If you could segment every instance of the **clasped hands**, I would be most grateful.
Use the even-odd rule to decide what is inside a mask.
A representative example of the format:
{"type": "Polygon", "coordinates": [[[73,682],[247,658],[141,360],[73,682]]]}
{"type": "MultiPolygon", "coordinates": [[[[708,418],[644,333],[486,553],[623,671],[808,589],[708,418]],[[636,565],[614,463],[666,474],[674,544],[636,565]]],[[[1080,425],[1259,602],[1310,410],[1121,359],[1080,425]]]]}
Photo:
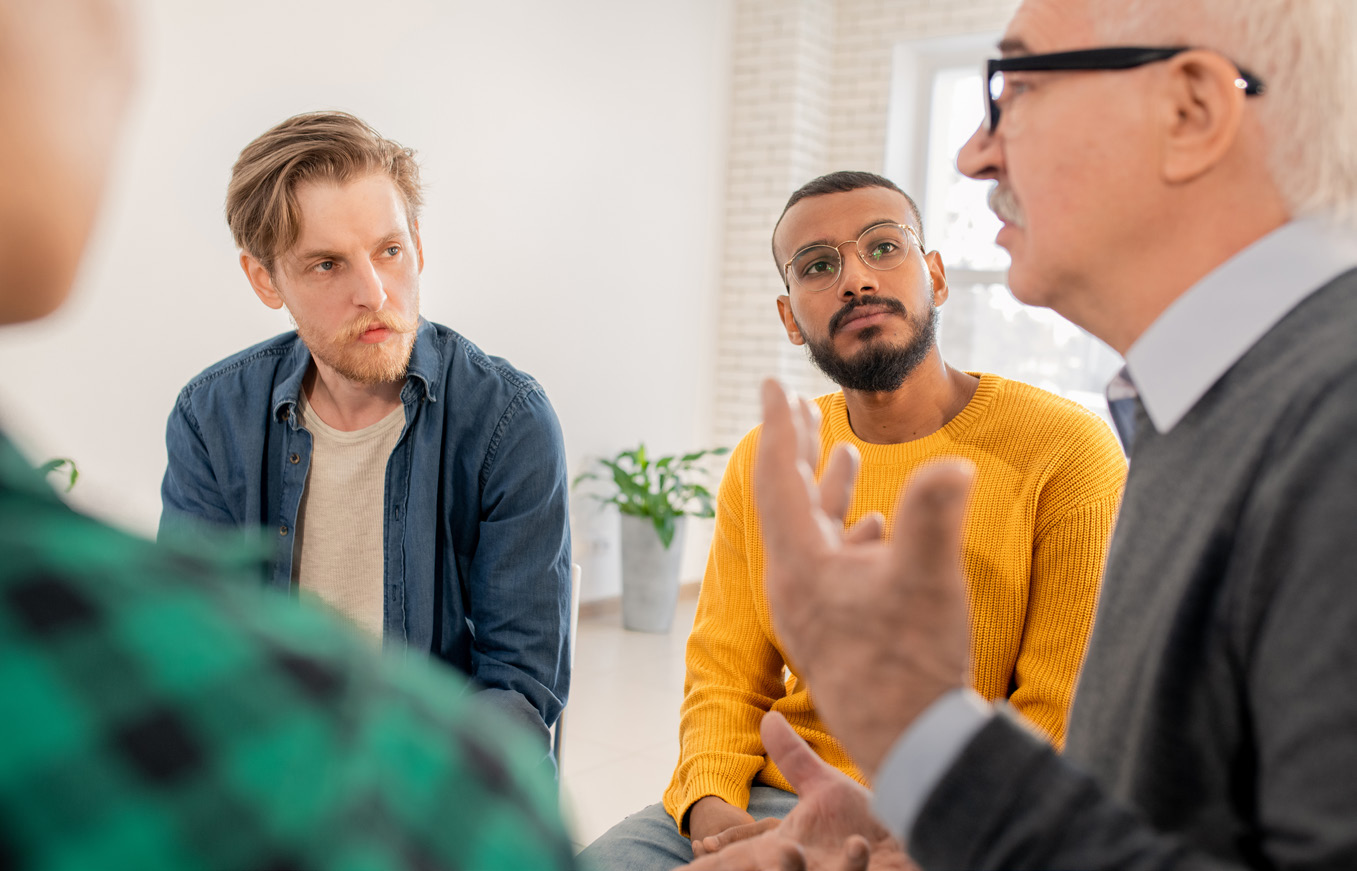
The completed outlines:
{"type": "MultiPolygon", "coordinates": [[[[871,513],[845,530],[859,459],[850,445],[840,445],[832,452],[817,483],[815,472],[820,454],[818,408],[804,400],[790,400],[775,380],[762,385],[764,422],[754,469],[755,491],[765,548],[765,582],[775,629],[787,655],[808,682],[822,720],[871,780],[894,742],[925,709],[945,693],[969,683],[969,630],[965,586],[959,563],[961,526],[974,468],[963,461],[939,461],[920,470],[903,490],[896,507],[892,537],[887,541],[883,516],[871,513]]],[[[822,869],[830,871],[912,867],[898,845],[871,814],[869,792],[816,757],[779,715],[769,714],[762,728],[765,747],[799,793],[799,804],[782,823],[737,829],[695,847],[694,871],[774,869],[822,869]]]]}

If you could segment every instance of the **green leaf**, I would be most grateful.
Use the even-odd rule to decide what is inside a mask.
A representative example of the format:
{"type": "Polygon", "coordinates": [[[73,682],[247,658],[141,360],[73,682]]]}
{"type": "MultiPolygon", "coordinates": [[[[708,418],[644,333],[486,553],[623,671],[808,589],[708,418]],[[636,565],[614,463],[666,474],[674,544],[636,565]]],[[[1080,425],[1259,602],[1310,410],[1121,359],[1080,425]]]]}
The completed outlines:
{"type": "Polygon", "coordinates": [[[662,544],[667,551],[671,545],[675,534],[676,526],[675,520],[673,515],[665,515],[663,518],[655,517],[654,524],[662,544]]]}
{"type": "Polygon", "coordinates": [[[37,468],[39,473],[45,476],[68,466],[67,481],[63,491],[69,493],[75,485],[79,476],[79,471],[74,460],[69,458],[54,458],[47,461],[37,468]]]}
{"type": "Polygon", "coordinates": [[[614,493],[609,496],[592,495],[600,501],[615,504],[624,514],[651,518],[661,539],[672,538],[676,518],[688,514],[707,517],[713,516],[711,491],[704,483],[710,479],[710,470],[697,462],[706,456],[730,453],[725,447],[695,451],[681,455],[651,456],[642,442],[636,448],[618,451],[612,458],[597,458],[597,469],[584,472],[577,477],[575,483],[590,480],[602,482],[610,478],[614,493]],[[666,524],[670,530],[667,537],[664,532],[666,524]],[[607,469],[607,476],[597,473],[607,469]]]}

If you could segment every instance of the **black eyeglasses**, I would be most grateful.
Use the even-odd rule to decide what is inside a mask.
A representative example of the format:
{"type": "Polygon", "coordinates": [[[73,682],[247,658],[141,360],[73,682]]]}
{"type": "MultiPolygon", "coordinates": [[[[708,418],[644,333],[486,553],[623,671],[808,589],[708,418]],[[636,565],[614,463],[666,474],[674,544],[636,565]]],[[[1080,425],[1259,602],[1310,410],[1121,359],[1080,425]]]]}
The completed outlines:
{"type": "MultiPolygon", "coordinates": [[[[999,102],[1004,92],[1004,72],[1089,71],[1124,70],[1166,60],[1186,51],[1193,50],[1191,46],[1163,47],[1137,47],[1125,46],[1017,56],[1000,59],[991,59],[986,62],[985,94],[988,131],[993,135],[999,123],[1001,111],[999,102]]],[[[1265,93],[1265,85],[1260,79],[1236,65],[1238,76],[1236,83],[1246,95],[1256,96],[1265,93]]]]}

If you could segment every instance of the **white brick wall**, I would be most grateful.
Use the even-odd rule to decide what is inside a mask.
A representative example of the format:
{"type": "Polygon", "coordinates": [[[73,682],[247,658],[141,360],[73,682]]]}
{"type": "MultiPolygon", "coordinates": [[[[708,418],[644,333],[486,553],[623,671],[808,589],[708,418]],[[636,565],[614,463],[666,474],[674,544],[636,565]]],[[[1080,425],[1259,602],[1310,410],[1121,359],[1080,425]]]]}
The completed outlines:
{"type": "Polygon", "coordinates": [[[805,395],[817,395],[833,388],[787,340],[775,312],[775,300],[782,288],[769,248],[773,226],[789,193],[819,174],[842,169],[884,172],[892,51],[899,42],[1002,29],[1019,0],[736,0],[731,107],[731,136],[728,164],[715,415],[716,440],[731,446],[759,419],[758,386],[763,376],[774,375],[805,395]]]}

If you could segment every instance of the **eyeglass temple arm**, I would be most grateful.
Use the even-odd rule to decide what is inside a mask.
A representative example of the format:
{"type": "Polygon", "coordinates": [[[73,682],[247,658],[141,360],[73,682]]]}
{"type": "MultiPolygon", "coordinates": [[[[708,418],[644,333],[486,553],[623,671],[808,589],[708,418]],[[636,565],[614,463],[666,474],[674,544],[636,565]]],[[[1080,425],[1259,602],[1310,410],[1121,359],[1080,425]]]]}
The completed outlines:
{"type": "MultiPolygon", "coordinates": [[[[991,76],[996,72],[1049,71],[1075,71],[1128,69],[1167,59],[1183,52],[1191,50],[1191,46],[1151,47],[1127,46],[1005,58],[989,61],[988,71],[991,76]]],[[[1257,76],[1236,64],[1236,69],[1245,86],[1245,93],[1250,96],[1263,95],[1266,86],[1257,76]]]]}

